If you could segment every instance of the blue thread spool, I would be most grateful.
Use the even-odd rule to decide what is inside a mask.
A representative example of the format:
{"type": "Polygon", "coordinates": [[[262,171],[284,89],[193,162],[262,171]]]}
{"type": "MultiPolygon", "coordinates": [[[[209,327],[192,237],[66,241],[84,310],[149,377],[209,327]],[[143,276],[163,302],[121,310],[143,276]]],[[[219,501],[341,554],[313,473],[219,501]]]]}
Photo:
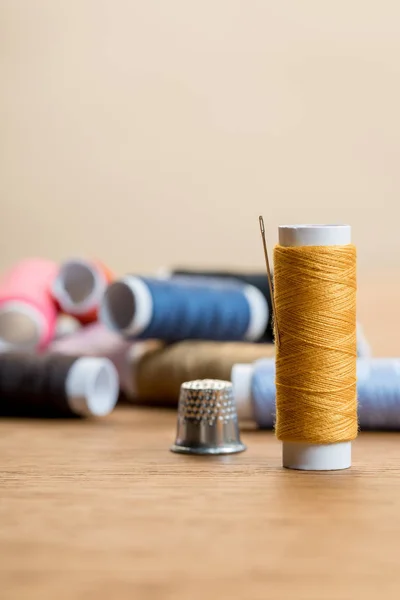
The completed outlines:
{"type": "MultiPolygon", "coordinates": [[[[361,358],[357,359],[357,380],[358,412],[359,422],[361,429],[374,430],[400,430],[400,359],[361,358]]],[[[269,429],[273,427],[275,419],[275,363],[273,359],[262,359],[251,365],[234,365],[232,372],[232,381],[236,400],[239,419],[255,421],[260,428],[269,429]]]]}
{"type": "Polygon", "coordinates": [[[127,276],[107,287],[100,309],[100,320],[109,328],[119,332],[128,339],[158,339],[170,342],[187,339],[203,339],[225,341],[258,341],[265,331],[270,316],[266,299],[258,289],[249,285],[226,283],[164,281],[154,278],[127,276]]]}
{"type": "MultiPolygon", "coordinates": [[[[270,294],[270,290],[267,276],[265,272],[261,273],[248,273],[219,270],[200,270],[180,269],[181,268],[170,271],[167,269],[159,269],[158,278],[178,280],[198,280],[218,282],[225,282],[234,281],[254,286],[263,294],[268,304],[270,314],[272,314],[272,306],[270,294]]],[[[263,334],[261,341],[270,343],[273,342],[273,338],[272,319],[269,319],[266,329],[263,334]]]]}
{"type": "Polygon", "coordinates": [[[400,360],[391,358],[376,358],[369,360],[357,360],[357,369],[358,410],[360,427],[367,430],[391,430],[396,431],[400,430],[400,360]]]}

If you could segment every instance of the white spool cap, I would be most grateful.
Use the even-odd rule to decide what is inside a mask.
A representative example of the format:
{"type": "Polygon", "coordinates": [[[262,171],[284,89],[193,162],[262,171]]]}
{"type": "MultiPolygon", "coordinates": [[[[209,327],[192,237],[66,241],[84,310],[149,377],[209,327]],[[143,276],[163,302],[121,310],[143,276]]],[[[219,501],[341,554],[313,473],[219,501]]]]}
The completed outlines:
{"type": "Polygon", "coordinates": [[[104,416],[112,412],[117,402],[119,391],[119,383],[117,371],[111,361],[107,358],[91,357],[83,357],[76,360],[71,367],[68,373],[65,385],[69,404],[71,409],[75,414],[83,416],[104,416]]]}
{"type": "MultiPolygon", "coordinates": [[[[283,467],[302,470],[337,470],[349,468],[351,464],[351,442],[345,442],[333,444],[316,445],[296,442],[282,442],[282,457],[283,467]]],[[[351,243],[351,227],[347,225],[287,225],[279,227],[279,242],[281,246],[289,247],[304,246],[323,246],[346,245],[351,243]]]]}
{"type": "Polygon", "coordinates": [[[117,331],[126,337],[134,337],[139,335],[147,328],[151,321],[153,312],[153,302],[152,297],[147,285],[142,279],[132,276],[126,276],[108,286],[100,304],[99,317],[102,323],[112,330],[117,331]]]}
{"type": "Polygon", "coordinates": [[[250,285],[245,285],[243,288],[243,292],[249,305],[250,313],[250,319],[248,327],[244,337],[248,341],[256,341],[260,339],[264,333],[267,327],[269,319],[269,309],[267,300],[260,290],[254,286],[250,285]]]}
{"type": "Polygon", "coordinates": [[[96,265],[84,260],[78,259],[73,259],[63,263],[52,287],[52,293],[62,310],[70,314],[79,316],[91,310],[96,309],[107,284],[106,280],[102,272],[96,265]]]}
{"type": "Polygon", "coordinates": [[[73,316],[61,313],[57,316],[56,326],[54,338],[56,340],[70,336],[74,334],[81,329],[81,325],[79,321],[73,316]]]}
{"type": "Polygon", "coordinates": [[[0,352],[15,351],[32,351],[40,344],[43,334],[47,335],[48,329],[48,325],[42,313],[33,306],[22,301],[10,301],[3,304],[0,309],[0,352]]]}
{"type": "Polygon", "coordinates": [[[254,371],[254,368],[252,364],[236,364],[232,367],[231,376],[231,381],[233,386],[234,398],[236,403],[237,413],[239,421],[243,421],[254,420],[254,413],[251,392],[251,383],[254,371]]]}
{"type": "Polygon", "coordinates": [[[166,280],[170,279],[173,275],[173,271],[170,268],[166,267],[159,267],[156,272],[155,276],[157,279],[166,280]]]}

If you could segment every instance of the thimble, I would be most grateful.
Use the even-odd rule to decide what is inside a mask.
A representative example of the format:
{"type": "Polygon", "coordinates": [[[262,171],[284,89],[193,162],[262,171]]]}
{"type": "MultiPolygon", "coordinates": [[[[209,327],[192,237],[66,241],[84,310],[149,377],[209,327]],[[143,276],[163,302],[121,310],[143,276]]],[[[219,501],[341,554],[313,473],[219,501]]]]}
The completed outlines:
{"type": "Polygon", "coordinates": [[[234,400],[232,384],[227,381],[205,379],[186,382],[181,385],[178,413],[177,434],[175,443],[171,448],[173,452],[195,454],[209,454],[214,455],[240,452],[246,449],[245,445],[241,443],[235,402],[234,400]]]}

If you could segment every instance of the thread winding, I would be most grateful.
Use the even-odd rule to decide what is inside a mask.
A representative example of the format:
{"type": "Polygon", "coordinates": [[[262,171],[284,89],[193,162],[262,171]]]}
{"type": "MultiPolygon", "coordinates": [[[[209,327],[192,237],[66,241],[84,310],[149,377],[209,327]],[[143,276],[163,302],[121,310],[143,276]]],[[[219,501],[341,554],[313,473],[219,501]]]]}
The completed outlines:
{"type": "Polygon", "coordinates": [[[259,290],[251,286],[239,284],[219,284],[188,282],[183,283],[149,278],[128,276],[108,286],[103,300],[100,313],[102,321],[110,328],[120,332],[129,339],[158,339],[169,342],[174,342],[187,339],[203,339],[225,341],[260,339],[268,323],[268,305],[259,290]]]}
{"type": "Polygon", "coordinates": [[[13,353],[0,355],[0,416],[75,416],[69,404],[65,384],[68,373],[77,359],[76,357],[36,355],[13,353]]]}
{"type": "MultiPolygon", "coordinates": [[[[237,281],[253,286],[261,292],[265,298],[269,309],[270,314],[272,314],[272,305],[268,280],[264,273],[250,273],[221,270],[197,270],[178,268],[172,271],[168,276],[175,280],[183,277],[191,279],[218,281],[224,282],[237,281]]],[[[272,320],[270,318],[260,341],[273,342],[272,320]]]]}
{"type": "Polygon", "coordinates": [[[64,417],[96,415],[101,416],[108,414],[114,408],[118,394],[118,377],[115,369],[110,361],[103,358],[64,356],[56,354],[40,355],[25,353],[6,353],[0,355],[0,416],[31,417],[64,417]]]}
{"type": "Polygon", "coordinates": [[[356,374],[356,247],[350,244],[342,246],[316,246],[286,247],[279,245],[274,248],[276,318],[279,328],[280,344],[276,349],[276,434],[279,440],[315,444],[325,444],[349,441],[357,437],[356,374]]]}
{"type": "Polygon", "coordinates": [[[230,380],[233,365],[238,362],[250,363],[262,358],[275,356],[275,347],[271,344],[225,343],[206,341],[188,341],[173,344],[145,353],[140,359],[137,365],[132,365],[132,376],[136,390],[135,402],[155,403],[165,405],[176,406],[178,402],[181,384],[186,381],[209,378],[223,380],[230,380]]]}

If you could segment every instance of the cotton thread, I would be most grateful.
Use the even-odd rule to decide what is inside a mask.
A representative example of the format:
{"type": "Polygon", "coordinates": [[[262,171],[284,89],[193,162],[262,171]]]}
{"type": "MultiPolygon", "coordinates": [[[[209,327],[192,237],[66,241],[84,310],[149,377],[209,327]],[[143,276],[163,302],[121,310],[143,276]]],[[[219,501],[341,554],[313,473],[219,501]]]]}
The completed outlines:
{"type": "Polygon", "coordinates": [[[281,441],[325,444],[349,441],[357,437],[356,382],[356,249],[352,244],[341,246],[315,246],[285,247],[278,244],[274,250],[274,270],[276,317],[279,324],[280,344],[276,354],[276,391],[277,395],[276,434],[281,441]]]}
{"type": "Polygon", "coordinates": [[[230,283],[218,284],[184,283],[132,276],[126,277],[110,285],[105,293],[100,310],[101,320],[110,328],[118,331],[128,339],[158,339],[168,342],[174,342],[187,339],[197,339],[227,341],[244,340],[251,341],[260,339],[268,323],[269,311],[265,298],[257,288],[230,283]]]}
{"type": "Polygon", "coordinates": [[[233,339],[243,339],[250,320],[250,309],[245,297],[239,289],[217,289],[207,286],[194,287],[186,285],[175,285],[171,282],[160,282],[147,279],[146,283],[152,296],[154,309],[152,321],[140,337],[147,338],[156,338],[168,341],[173,341],[187,338],[228,340],[233,339]]]}
{"type": "Polygon", "coordinates": [[[136,393],[135,402],[176,406],[178,402],[181,384],[190,380],[212,378],[210,379],[230,380],[232,366],[238,362],[250,363],[262,358],[275,356],[275,347],[271,344],[222,343],[203,341],[183,341],[144,354],[137,364],[132,365],[132,377],[135,383],[136,393]]]}
{"type": "MultiPolygon", "coordinates": [[[[222,281],[238,281],[256,287],[264,296],[268,305],[271,316],[272,314],[271,297],[267,277],[262,273],[246,273],[242,272],[218,270],[214,271],[210,270],[195,270],[179,268],[173,270],[169,276],[174,280],[184,277],[190,279],[222,281]]],[[[272,319],[270,319],[263,335],[260,341],[273,342],[272,319]]]]}
{"type": "Polygon", "coordinates": [[[103,358],[62,356],[58,355],[40,355],[21,353],[0,353],[0,416],[31,417],[66,417],[95,415],[102,416],[111,412],[115,405],[118,393],[118,376],[111,362],[103,358]]]}

